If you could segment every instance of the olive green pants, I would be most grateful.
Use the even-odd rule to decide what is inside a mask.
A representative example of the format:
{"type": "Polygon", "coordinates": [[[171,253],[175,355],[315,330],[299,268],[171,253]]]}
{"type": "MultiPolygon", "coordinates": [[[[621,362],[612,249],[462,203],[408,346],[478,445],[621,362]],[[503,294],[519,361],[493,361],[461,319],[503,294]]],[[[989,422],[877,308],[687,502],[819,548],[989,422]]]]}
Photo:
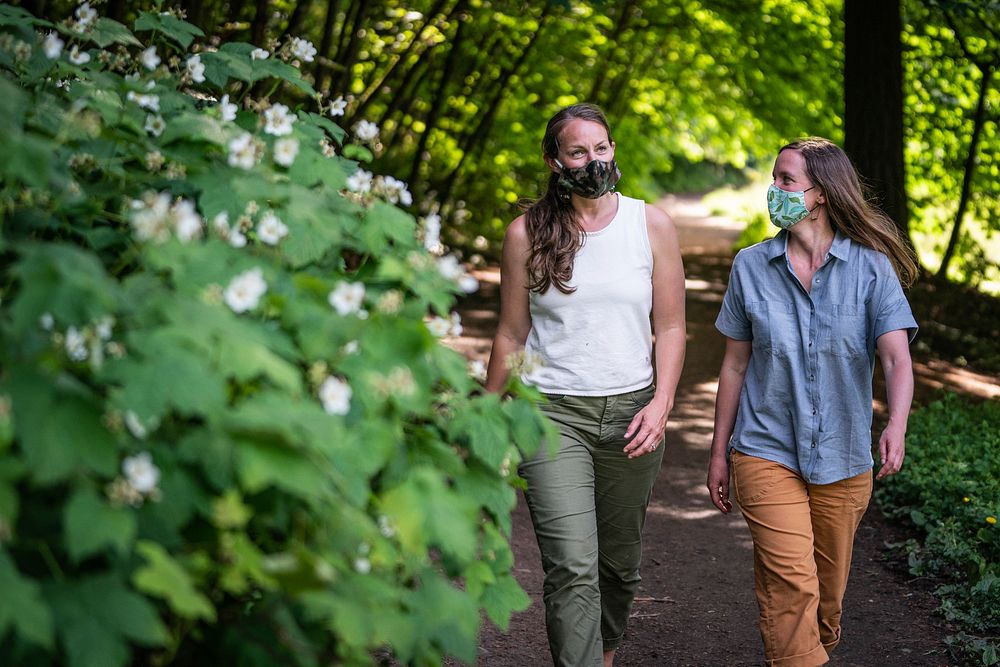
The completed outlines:
{"type": "Polygon", "coordinates": [[[540,408],[558,426],[561,435],[557,454],[553,458],[547,447],[521,465],[518,472],[527,482],[526,496],[542,558],[547,631],[554,664],[560,667],[602,666],[604,651],[615,649],[622,640],[634,596],[640,582],[641,536],[648,500],[663,457],[663,447],[632,460],[622,451],[627,442],[623,436],[633,416],[653,397],[653,387],[607,397],[589,397],[548,395],[549,402],[540,408]]]}

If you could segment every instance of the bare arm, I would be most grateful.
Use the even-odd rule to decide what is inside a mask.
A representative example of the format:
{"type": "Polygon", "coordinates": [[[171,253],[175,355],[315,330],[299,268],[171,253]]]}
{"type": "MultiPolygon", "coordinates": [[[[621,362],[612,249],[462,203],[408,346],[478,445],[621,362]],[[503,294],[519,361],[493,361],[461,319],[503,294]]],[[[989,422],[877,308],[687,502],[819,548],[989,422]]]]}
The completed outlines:
{"type": "Polygon", "coordinates": [[[879,439],[879,450],[882,465],[877,475],[877,480],[893,474],[901,469],[905,454],[905,437],[909,412],[912,401],[914,384],[907,332],[901,329],[885,333],[877,339],[877,346],[886,381],[889,420],[879,439]]]}
{"type": "Polygon", "coordinates": [[[711,500],[721,512],[728,513],[732,506],[729,497],[730,475],[727,450],[736,420],[740,397],[752,349],[752,342],[727,338],[725,355],[721,366],[716,400],[714,430],[707,484],[711,500]]]}
{"type": "Polygon", "coordinates": [[[685,356],[686,336],[684,273],[675,226],[667,214],[658,208],[646,205],[646,223],[653,256],[652,294],[652,325],[656,340],[655,347],[656,391],[649,404],[636,414],[624,436],[632,439],[624,448],[631,458],[647,453],[662,439],[672,407],[685,356]]]}
{"type": "Polygon", "coordinates": [[[528,284],[527,265],[530,248],[523,216],[512,221],[506,232],[502,251],[501,272],[501,301],[499,322],[493,342],[487,373],[485,389],[491,392],[501,392],[507,383],[509,372],[505,364],[507,357],[522,349],[531,327],[527,285],[528,284]]]}

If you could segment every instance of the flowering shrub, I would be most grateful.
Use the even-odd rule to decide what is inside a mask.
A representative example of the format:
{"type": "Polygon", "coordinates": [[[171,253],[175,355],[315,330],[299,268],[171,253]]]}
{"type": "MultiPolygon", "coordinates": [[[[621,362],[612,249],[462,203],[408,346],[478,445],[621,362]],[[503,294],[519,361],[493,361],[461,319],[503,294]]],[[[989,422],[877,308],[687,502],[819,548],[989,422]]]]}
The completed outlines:
{"type": "MultiPolygon", "coordinates": [[[[295,37],[274,53],[240,42],[194,46],[202,31],[171,14],[142,13],[132,29],[102,17],[84,2],[66,22],[54,24],[7,5],[0,6],[0,156],[0,253],[0,654],[5,665],[246,664],[363,664],[388,651],[404,663],[433,664],[447,654],[473,661],[481,610],[501,628],[528,600],[511,575],[510,513],[515,501],[512,468],[546,435],[544,421],[529,401],[483,394],[462,357],[439,343],[462,329],[450,306],[476,283],[443,249],[431,214],[420,227],[399,207],[414,204],[405,183],[386,175],[373,176],[348,157],[371,157],[334,122],[344,104],[315,92],[294,64],[315,58],[314,45],[295,37]],[[250,96],[262,80],[286,102],[250,96]]],[[[378,134],[370,123],[355,130],[361,144],[378,134]]]]}
{"type": "Polygon", "coordinates": [[[938,577],[944,582],[937,592],[942,601],[942,611],[963,630],[952,642],[974,655],[976,664],[1000,664],[1000,527],[996,524],[1000,511],[1000,403],[993,401],[972,405],[952,394],[916,412],[910,420],[906,462],[901,472],[881,483],[876,494],[886,516],[907,518],[922,534],[923,542],[911,541],[908,545],[910,571],[916,575],[938,577]]]}

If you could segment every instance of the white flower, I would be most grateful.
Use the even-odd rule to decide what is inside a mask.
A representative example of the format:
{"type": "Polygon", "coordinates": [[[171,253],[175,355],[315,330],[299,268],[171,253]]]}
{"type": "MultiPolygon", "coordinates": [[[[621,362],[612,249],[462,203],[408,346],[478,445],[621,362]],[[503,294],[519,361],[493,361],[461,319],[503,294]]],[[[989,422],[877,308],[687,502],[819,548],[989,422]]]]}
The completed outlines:
{"type": "Polygon", "coordinates": [[[88,355],[88,350],[84,334],[75,327],[70,326],[65,333],[65,341],[64,343],[67,354],[72,361],[82,361],[86,359],[88,355]]]}
{"type": "Polygon", "coordinates": [[[266,244],[274,246],[278,244],[282,238],[288,235],[288,228],[272,211],[268,211],[261,219],[256,228],[256,232],[259,239],[266,244]]]}
{"type": "Polygon", "coordinates": [[[153,94],[137,93],[134,91],[129,91],[126,96],[126,100],[135,102],[140,107],[147,110],[155,112],[159,112],[159,97],[153,94]]]}
{"type": "Polygon", "coordinates": [[[299,141],[293,137],[286,137],[276,141],[274,147],[274,161],[278,164],[287,167],[291,167],[295,161],[299,148],[299,141]]]}
{"type": "Polygon", "coordinates": [[[348,103],[343,96],[339,96],[338,98],[330,103],[329,113],[331,117],[343,116],[348,103]]]}
{"type": "Polygon", "coordinates": [[[352,389],[347,383],[335,377],[331,376],[325,379],[318,390],[318,394],[325,411],[330,414],[337,415],[344,415],[348,413],[350,409],[350,402],[352,395],[352,389]]]}
{"type": "Polygon", "coordinates": [[[264,129],[265,133],[277,136],[283,136],[292,133],[292,126],[296,119],[293,115],[289,114],[289,108],[282,104],[274,104],[264,112],[265,121],[265,125],[264,129]]]}
{"type": "Polygon", "coordinates": [[[228,212],[223,211],[212,217],[211,225],[215,232],[222,238],[226,238],[230,235],[229,219],[228,212]]]}
{"type": "Polygon", "coordinates": [[[363,283],[357,282],[352,283],[341,281],[336,286],[334,290],[329,293],[328,300],[331,306],[342,316],[358,312],[363,303],[365,294],[365,287],[363,283]]]}
{"type": "Polygon", "coordinates": [[[147,452],[142,452],[134,456],[125,458],[122,464],[122,471],[131,487],[140,493],[150,493],[156,489],[160,476],[160,471],[153,462],[151,455],[147,452]]]}
{"type": "Polygon", "coordinates": [[[186,69],[187,73],[195,83],[203,83],[205,80],[204,71],[205,73],[205,66],[201,61],[199,55],[194,55],[186,60],[186,69]]]}
{"type": "Polygon", "coordinates": [[[153,114],[148,114],[146,120],[144,130],[156,137],[160,136],[166,128],[166,124],[162,116],[153,114]]]}
{"type": "Polygon", "coordinates": [[[313,62],[315,56],[317,52],[316,47],[309,41],[296,37],[292,37],[290,44],[291,53],[296,57],[306,62],[313,62]]]}
{"type": "Polygon", "coordinates": [[[51,331],[55,325],[54,318],[51,313],[45,312],[40,316],[39,320],[39,324],[44,330],[51,331]]]}
{"type": "Polygon", "coordinates": [[[435,337],[442,337],[448,335],[452,327],[452,324],[450,320],[435,315],[427,324],[428,329],[435,337]]]}
{"type": "Polygon", "coordinates": [[[485,363],[480,359],[469,361],[468,368],[470,375],[476,380],[480,382],[485,382],[487,375],[487,368],[485,363]]]}
{"type": "Polygon", "coordinates": [[[352,340],[345,344],[343,348],[343,354],[349,355],[357,353],[359,348],[358,340],[352,340]]]}
{"type": "Polygon", "coordinates": [[[353,174],[347,178],[346,185],[348,189],[353,192],[365,193],[370,191],[372,187],[372,181],[373,177],[372,173],[360,168],[353,174]]]}
{"type": "Polygon", "coordinates": [[[251,60],[263,60],[267,59],[270,55],[268,51],[261,48],[255,48],[251,51],[250,56],[251,60]]]}
{"type": "Polygon", "coordinates": [[[95,332],[100,340],[105,341],[109,340],[111,337],[113,328],[115,321],[111,315],[100,318],[95,325],[95,332]]]}
{"type": "Polygon", "coordinates": [[[479,282],[473,275],[465,274],[458,279],[459,288],[466,294],[471,294],[475,292],[479,289],[479,282]]]}
{"type": "Polygon", "coordinates": [[[134,437],[138,439],[144,439],[148,436],[148,431],[136,414],[133,411],[129,410],[125,412],[123,420],[125,425],[134,437]]]}
{"type": "Polygon", "coordinates": [[[244,132],[229,142],[228,147],[228,165],[248,170],[256,164],[257,158],[257,148],[251,134],[244,132]]]}
{"type": "Polygon", "coordinates": [[[223,295],[225,303],[236,313],[242,313],[257,307],[261,298],[267,292],[267,285],[262,276],[262,270],[258,268],[253,268],[242,273],[233,278],[225,289],[223,295]]]}
{"type": "Polygon", "coordinates": [[[464,273],[464,269],[454,255],[448,255],[438,259],[437,266],[440,274],[447,279],[452,280],[458,280],[464,273]]]}
{"type": "Polygon", "coordinates": [[[401,203],[408,206],[412,203],[412,197],[407,188],[406,183],[391,176],[384,176],[377,179],[374,187],[378,191],[391,203],[401,203]]]}
{"type": "Polygon", "coordinates": [[[173,219],[174,228],[177,236],[180,241],[186,243],[201,235],[203,226],[203,222],[192,201],[182,199],[174,204],[171,209],[171,215],[173,219]]]}
{"type": "Polygon", "coordinates": [[[368,574],[371,570],[371,564],[368,558],[363,557],[359,557],[354,560],[354,567],[355,571],[361,574],[368,574]]]}
{"type": "Polygon", "coordinates": [[[437,254],[444,251],[440,241],[441,219],[439,215],[433,213],[427,215],[423,220],[422,226],[423,230],[423,245],[429,252],[437,254]]]}
{"type": "Polygon", "coordinates": [[[378,137],[379,129],[377,125],[371,121],[361,120],[354,127],[355,136],[360,140],[364,142],[369,142],[374,140],[378,137]]]}
{"type": "Polygon", "coordinates": [[[236,248],[241,248],[246,246],[247,242],[246,236],[238,229],[234,228],[230,232],[228,239],[230,246],[236,248]]]}
{"type": "Polygon", "coordinates": [[[49,32],[43,42],[43,50],[47,58],[51,60],[59,58],[65,43],[56,32],[49,32]]]}
{"type": "Polygon", "coordinates": [[[391,538],[396,535],[396,530],[391,520],[386,515],[380,515],[377,521],[380,533],[386,538],[391,538]]]}
{"type": "Polygon", "coordinates": [[[156,69],[161,62],[161,58],[157,54],[155,46],[151,46],[140,53],[140,61],[145,68],[151,71],[156,69]]]}
{"type": "Polygon", "coordinates": [[[90,7],[89,2],[82,2],[75,11],[75,15],[78,20],[77,27],[80,32],[97,18],[97,11],[90,7]]]}
{"type": "Polygon", "coordinates": [[[230,102],[229,95],[227,94],[221,98],[220,105],[222,120],[228,122],[236,119],[238,108],[235,103],[230,102]]]}
{"type": "Polygon", "coordinates": [[[161,243],[169,239],[170,225],[170,193],[163,192],[158,194],[152,193],[147,193],[142,200],[132,200],[130,207],[132,211],[130,219],[136,239],[140,241],[150,241],[161,243]]]}
{"type": "Polygon", "coordinates": [[[454,336],[461,336],[463,329],[461,322],[461,318],[458,312],[452,312],[451,314],[450,323],[451,325],[449,333],[454,336]]]}
{"type": "Polygon", "coordinates": [[[82,65],[88,63],[92,57],[88,53],[79,49],[78,45],[73,45],[70,52],[69,58],[70,62],[76,65],[82,65]]]}

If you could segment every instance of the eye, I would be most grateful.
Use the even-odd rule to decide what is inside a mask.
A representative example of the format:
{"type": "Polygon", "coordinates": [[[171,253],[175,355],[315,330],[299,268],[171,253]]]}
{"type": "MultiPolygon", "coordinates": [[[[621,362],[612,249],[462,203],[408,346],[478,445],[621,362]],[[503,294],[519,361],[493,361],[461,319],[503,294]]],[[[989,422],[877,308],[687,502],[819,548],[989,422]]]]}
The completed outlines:
{"type": "Polygon", "coordinates": [[[603,153],[607,151],[609,146],[603,145],[597,147],[597,149],[596,149],[598,153],[603,153]]]}

